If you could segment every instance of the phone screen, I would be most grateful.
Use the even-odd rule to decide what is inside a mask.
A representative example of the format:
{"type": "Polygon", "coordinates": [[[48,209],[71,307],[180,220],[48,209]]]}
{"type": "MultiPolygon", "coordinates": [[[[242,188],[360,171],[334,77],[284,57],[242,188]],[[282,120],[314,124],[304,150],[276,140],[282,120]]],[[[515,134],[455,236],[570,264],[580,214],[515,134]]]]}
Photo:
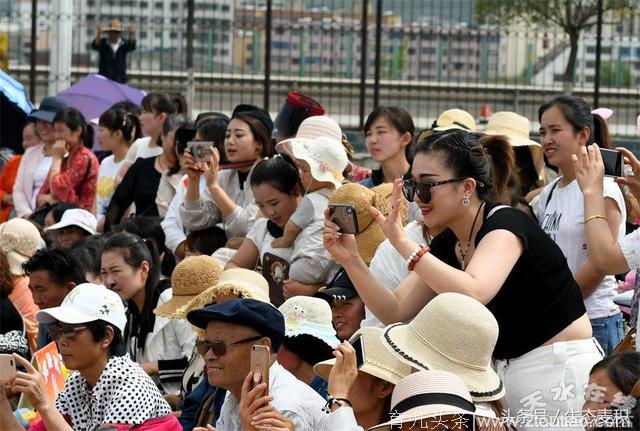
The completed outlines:
{"type": "Polygon", "coordinates": [[[608,149],[601,148],[600,150],[605,169],[605,176],[609,176],[616,177],[622,176],[623,162],[623,157],[621,153],[617,151],[608,149]]]}
{"type": "Polygon", "coordinates": [[[362,336],[362,334],[358,334],[350,343],[351,343],[356,353],[356,363],[358,370],[363,366],[365,361],[364,346],[364,342],[362,336]]]}

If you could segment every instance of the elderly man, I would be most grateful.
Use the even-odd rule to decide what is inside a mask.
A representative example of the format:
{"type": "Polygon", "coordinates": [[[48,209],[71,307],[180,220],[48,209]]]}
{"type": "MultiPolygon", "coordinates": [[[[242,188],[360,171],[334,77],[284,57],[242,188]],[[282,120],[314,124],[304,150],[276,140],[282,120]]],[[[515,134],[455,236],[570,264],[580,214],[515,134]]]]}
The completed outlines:
{"type": "Polygon", "coordinates": [[[101,24],[98,27],[96,36],[92,42],[92,49],[99,52],[99,73],[107,78],[117,82],[123,83],[127,83],[126,62],[126,57],[128,53],[136,49],[136,42],[133,30],[131,26],[127,27],[128,38],[125,39],[121,37],[122,31],[122,24],[116,19],[109,21],[109,26],[104,30],[108,32],[108,38],[101,38],[103,28],[101,24]]]}
{"type": "Polygon", "coordinates": [[[276,353],[283,341],[285,333],[284,316],[272,305],[254,299],[235,299],[189,312],[187,319],[194,325],[206,330],[206,337],[198,347],[200,351],[206,350],[205,359],[209,384],[229,390],[216,424],[216,431],[254,430],[251,420],[254,412],[268,402],[263,385],[258,385],[253,390],[249,388],[252,378],[250,371],[251,346],[255,344],[269,346],[271,353],[269,376],[269,395],[272,405],[294,424],[296,430],[303,431],[322,430],[326,429],[326,415],[321,411],[325,403],[322,397],[307,385],[296,378],[276,362],[276,353]]]}

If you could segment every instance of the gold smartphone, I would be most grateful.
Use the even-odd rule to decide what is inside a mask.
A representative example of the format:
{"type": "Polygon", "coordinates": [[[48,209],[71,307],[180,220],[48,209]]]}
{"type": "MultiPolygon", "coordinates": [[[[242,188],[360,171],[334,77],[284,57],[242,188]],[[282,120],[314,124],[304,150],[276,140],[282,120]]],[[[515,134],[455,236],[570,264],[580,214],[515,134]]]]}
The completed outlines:
{"type": "Polygon", "coordinates": [[[11,381],[15,378],[16,372],[16,365],[15,360],[13,356],[9,354],[0,354],[0,385],[11,381]]]}
{"type": "Polygon", "coordinates": [[[262,345],[253,345],[251,351],[250,369],[253,374],[253,378],[251,388],[253,388],[261,383],[266,383],[267,387],[263,395],[264,396],[269,394],[269,379],[270,357],[270,347],[262,345]]]}

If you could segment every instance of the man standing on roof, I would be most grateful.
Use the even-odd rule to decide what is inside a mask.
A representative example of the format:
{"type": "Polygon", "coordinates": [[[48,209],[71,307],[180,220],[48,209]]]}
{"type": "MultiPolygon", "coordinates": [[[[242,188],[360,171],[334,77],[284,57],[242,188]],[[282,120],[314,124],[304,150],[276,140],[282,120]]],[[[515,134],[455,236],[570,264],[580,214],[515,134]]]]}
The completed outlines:
{"type": "Polygon", "coordinates": [[[127,69],[126,58],[128,52],[136,50],[136,42],[133,29],[130,25],[127,30],[128,38],[124,39],[121,37],[122,31],[122,25],[119,20],[114,19],[109,22],[109,26],[104,31],[108,32],[108,37],[104,38],[100,37],[103,31],[102,23],[98,25],[97,34],[92,43],[92,49],[99,52],[99,74],[114,81],[126,84],[127,80],[126,67],[127,69]]]}

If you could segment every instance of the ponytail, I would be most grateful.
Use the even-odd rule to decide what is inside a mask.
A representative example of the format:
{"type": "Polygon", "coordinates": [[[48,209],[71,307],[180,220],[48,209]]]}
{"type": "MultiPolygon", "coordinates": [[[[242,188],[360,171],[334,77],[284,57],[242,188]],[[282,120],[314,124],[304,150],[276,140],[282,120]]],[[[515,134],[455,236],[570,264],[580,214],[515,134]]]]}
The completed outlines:
{"type": "Polygon", "coordinates": [[[507,192],[509,188],[508,184],[512,174],[516,169],[514,152],[506,136],[494,135],[492,136],[486,136],[480,139],[480,142],[484,151],[489,158],[491,166],[491,183],[496,194],[500,196],[507,192]]]}
{"type": "Polygon", "coordinates": [[[121,131],[124,139],[128,145],[131,145],[133,141],[141,137],[141,127],[138,117],[132,113],[120,108],[111,108],[100,116],[99,121],[99,125],[108,129],[112,132],[121,131]]]}
{"type": "Polygon", "coordinates": [[[592,114],[594,126],[593,131],[593,139],[589,139],[593,144],[594,142],[601,148],[611,149],[611,137],[609,132],[608,125],[606,120],[600,116],[596,114],[592,114]]]}

